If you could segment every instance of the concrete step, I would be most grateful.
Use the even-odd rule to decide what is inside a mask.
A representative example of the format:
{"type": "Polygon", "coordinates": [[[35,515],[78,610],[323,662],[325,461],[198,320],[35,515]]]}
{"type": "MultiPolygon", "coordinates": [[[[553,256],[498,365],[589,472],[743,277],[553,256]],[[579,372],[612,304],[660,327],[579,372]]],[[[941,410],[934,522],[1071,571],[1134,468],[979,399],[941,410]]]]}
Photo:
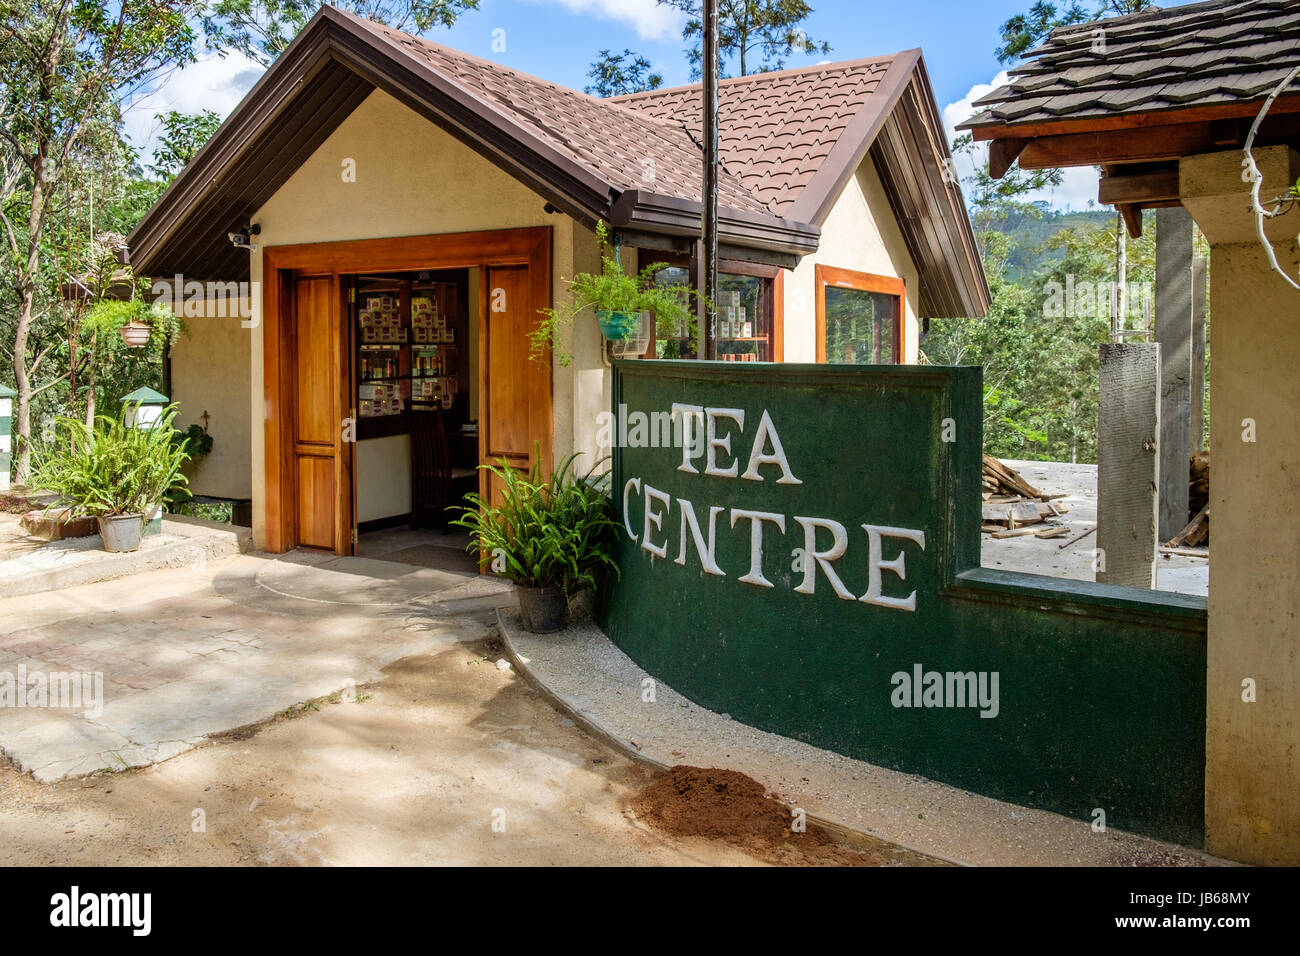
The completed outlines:
{"type": "Polygon", "coordinates": [[[139,550],[127,553],[104,552],[99,535],[50,542],[37,550],[0,562],[0,598],[17,597],[118,578],[146,571],[182,566],[234,556],[252,549],[252,529],[187,516],[168,515],[163,518],[161,534],[146,536],[139,550]]]}

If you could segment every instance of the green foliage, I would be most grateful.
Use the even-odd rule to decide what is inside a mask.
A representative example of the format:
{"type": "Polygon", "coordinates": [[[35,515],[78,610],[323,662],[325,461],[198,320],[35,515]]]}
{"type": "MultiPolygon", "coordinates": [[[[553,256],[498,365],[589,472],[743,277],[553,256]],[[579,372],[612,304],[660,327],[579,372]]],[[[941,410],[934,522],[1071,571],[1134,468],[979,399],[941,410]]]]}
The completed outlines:
{"type": "MultiPolygon", "coordinates": [[[[202,18],[202,25],[209,44],[220,49],[233,49],[265,65],[276,58],[319,9],[319,0],[215,0],[206,6],[202,18]]],[[[332,6],[407,32],[422,33],[436,26],[451,27],[465,10],[478,10],[479,0],[334,0],[332,6]]]]}
{"type": "Polygon", "coordinates": [[[653,263],[636,275],[624,272],[618,253],[608,245],[608,232],[604,222],[599,222],[596,229],[603,269],[598,274],[580,273],[569,280],[571,300],[567,306],[539,310],[545,318],[529,333],[533,358],[541,358],[548,347],[552,348],[557,363],[567,366],[572,360],[571,354],[564,348],[561,336],[579,314],[589,309],[637,314],[647,311],[654,312],[657,322],[666,327],[690,328],[695,318],[689,304],[696,296],[695,291],[679,286],[662,286],[655,283],[656,274],[669,266],[665,263],[653,263]]]}
{"type": "Polygon", "coordinates": [[[166,184],[176,177],[184,166],[188,164],[221,124],[221,116],[214,111],[205,110],[195,115],[173,110],[156,116],[163,128],[153,155],[152,171],[166,184]]]}
{"type": "Polygon", "coordinates": [[[146,513],[154,505],[167,502],[176,489],[188,483],[180,468],[189,458],[183,447],[172,440],[175,405],[168,407],[154,428],[127,428],[120,419],[100,415],[92,428],[71,418],[59,418],[53,440],[35,450],[32,485],[59,495],[60,502],[79,514],[105,516],[146,513]]]}
{"type": "Polygon", "coordinates": [[[172,435],[172,441],[182,449],[191,461],[206,456],[211,452],[214,442],[212,436],[208,433],[198,424],[192,424],[184,431],[175,428],[172,435]]]}
{"type": "Polygon", "coordinates": [[[1093,21],[1106,17],[1126,15],[1143,11],[1153,5],[1153,0],[1105,0],[1090,12],[1077,2],[1071,2],[1058,8],[1057,4],[1040,0],[1035,2],[1028,12],[1011,17],[1000,28],[1001,44],[995,52],[1001,63],[1010,63],[1043,42],[1051,32],[1059,27],[1093,21]]]}
{"type": "MultiPolygon", "coordinates": [[[[735,61],[738,75],[783,69],[790,54],[825,55],[831,51],[829,44],[810,37],[801,25],[814,10],[805,0],[718,0],[719,75],[728,76],[728,62],[735,61]]],[[[659,4],[685,13],[687,17],[681,37],[690,44],[686,53],[692,69],[692,80],[701,77],[702,6],[699,0],[656,0],[659,4]]]]}
{"type": "Polygon", "coordinates": [[[627,48],[620,54],[604,49],[599,51],[587,75],[594,81],[583,89],[586,93],[602,97],[625,95],[659,88],[663,82],[663,76],[653,71],[648,60],[627,48]]]}
{"type": "Polygon", "coordinates": [[[548,482],[543,476],[538,453],[528,473],[510,467],[503,458],[499,466],[480,466],[501,481],[500,506],[491,506],[476,495],[469,495],[461,517],[452,522],[469,530],[473,539],[468,549],[484,552],[489,561],[501,562],[498,573],[519,585],[531,587],[556,586],[567,596],[596,585],[601,572],[618,569],[610,555],[619,524],[613,517],[608,491],[608,475],[595,476],[594,469],[581,477],[572,470],[576,454],[561,462],[548,482]]]}
{"type": "MultiPolygon", "coordinates": [[[[1039,240],[1033,231],[1019,227],[1025,220],[1014,215],[998,220],[1008,230],[990,229],[979,232],[993,302],[987,318],[933,320],[923,346],[924,360],[936,364],[981,365],[985,376],[984,414],[985,450],[998,457],[1087,462],[1095,461],[1098,398],[1098,346],[1109,340],[1109,305],[1060,310],[1049,308],[1051,283],[1106,289],[1114,280],[1115,218],[1103,223],[1080,221],[1039,240]],[[1020,275],[1010,264],[1018,260],[1039,263],[1030,275],[1020,275]]],[[[1141,290],[1154,282],[1154,230],[1129,243],[1129,283],[1141,290]]]]}

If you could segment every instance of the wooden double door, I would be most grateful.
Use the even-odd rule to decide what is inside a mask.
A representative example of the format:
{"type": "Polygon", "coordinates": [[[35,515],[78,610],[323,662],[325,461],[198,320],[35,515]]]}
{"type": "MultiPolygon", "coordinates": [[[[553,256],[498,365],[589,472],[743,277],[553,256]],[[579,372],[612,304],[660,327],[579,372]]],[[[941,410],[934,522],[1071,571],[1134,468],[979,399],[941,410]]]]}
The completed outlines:
{"type": "MultiPolygon", "coordinates": [[[[552,423],[550,360],[531,357],[529,333],[541,319],[537,310],[550,305],[550,229],[525,230],[266,248],[264,254],[263,336],[266,392],[265,455],[265,549],[276,554],[299,546],[351,555],[355,548],[355,461],[356,381],[344,283],[346,274],[477,267],[479,279],[478,314],[469,317],[478,323],[478,431],[481,464],[506,460],[511,466],[527,469],[539,454],[544,468],[551,467],[552,423]]],[[[481,471],[480,493],[490,498],[495,490],[481,471]]]]}

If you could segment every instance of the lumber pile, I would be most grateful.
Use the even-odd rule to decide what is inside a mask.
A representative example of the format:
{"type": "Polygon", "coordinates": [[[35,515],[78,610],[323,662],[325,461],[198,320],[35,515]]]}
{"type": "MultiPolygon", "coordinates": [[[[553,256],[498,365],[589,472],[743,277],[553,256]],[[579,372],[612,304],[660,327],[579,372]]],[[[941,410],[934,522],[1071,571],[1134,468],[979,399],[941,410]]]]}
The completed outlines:
{"type": "Polygon", "coordinates": [[[1190,455],[1189,466],[1189,511],[1192,515],[1188,524],[1176,535],[1165,544],[1165,548],[1190,548],[1208,544],[1209,530],[1209,451],[1200,451],[1190,455]]]}
{"type": "Polygon", "coordinates": [[[986,453],[983,457],[982,490],[982,530],[995,538],[1017,537],[1031,535],[1042,538],[1054,538],[1068,534],[1068,525],[1055,519],[1069,512],[1068,506],[1055,502],[1064,495],[1048,495],[1031,485],[1014,469],[986,453]]]}

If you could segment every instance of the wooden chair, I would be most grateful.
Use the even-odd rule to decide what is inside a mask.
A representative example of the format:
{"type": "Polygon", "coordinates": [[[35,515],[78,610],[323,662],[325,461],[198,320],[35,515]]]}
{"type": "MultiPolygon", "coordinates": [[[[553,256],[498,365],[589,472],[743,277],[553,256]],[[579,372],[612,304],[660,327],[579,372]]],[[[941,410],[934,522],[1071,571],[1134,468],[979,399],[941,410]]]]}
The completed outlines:
{"type": "Polygon", "coordinates": [[[447,510],[449,506],[458,504],[466,493],[475,489],[477,476],[475,469],[453,467],[443,411],[439,410],[415,412],[410,415],[412,512],[410,526],[416,528],[426,513],[433,512],[433,525],[444,529],[456,514],[447,510]]]}

